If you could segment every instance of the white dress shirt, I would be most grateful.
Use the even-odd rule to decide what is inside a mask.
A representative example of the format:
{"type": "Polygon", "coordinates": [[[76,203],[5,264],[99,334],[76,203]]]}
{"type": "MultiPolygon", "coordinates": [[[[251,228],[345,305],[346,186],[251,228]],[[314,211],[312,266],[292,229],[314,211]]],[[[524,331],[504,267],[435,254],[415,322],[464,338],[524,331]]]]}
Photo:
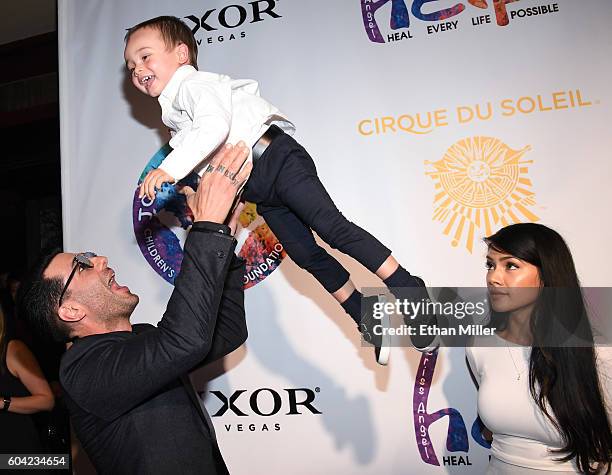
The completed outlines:
{"type": "MultiPolygon", "coordinates": [[[[479,337],[472,347],[466,347],[466,354],[471,370],[479,384],[478,397],[478,413],[483,423],[493,434],[491,454],[494,458],[486,474],[531,474],[533,469],[538,474],[566,472],[577,473],[575,462],[571,460],[563,463],[555,461],[562,454],[554,454],[549,450],[560,449],[564,445],[560,434],[537,406],[530,393],[529,386],[529,361],[531,348],[512,344],[496,336],[479,337]]],[[[612,347],[596,346],[596,354],[603,396],[607,401],[608,418],[612,410],[609,405],[612,392],[612,347]]]]}
{"type": "Polygon", "coordinates": [[[293,134],[295,127],[277,108],[260,97],[258,83],[249,79],[236,80],[224,75],[198,71],[192,65],[182,65],[174,74],[158,98],[162,111],[162,122],[171,129],[172,137],[170,143],[173,150],[164,160],[159,168],[166,172],[176,180],[180,180],[192,171],[201,172],[207,161],[218,147],[227,142],[234,144],[241,140],[252,147],[271,124],[275,124],[289,134],[293,134]]]}

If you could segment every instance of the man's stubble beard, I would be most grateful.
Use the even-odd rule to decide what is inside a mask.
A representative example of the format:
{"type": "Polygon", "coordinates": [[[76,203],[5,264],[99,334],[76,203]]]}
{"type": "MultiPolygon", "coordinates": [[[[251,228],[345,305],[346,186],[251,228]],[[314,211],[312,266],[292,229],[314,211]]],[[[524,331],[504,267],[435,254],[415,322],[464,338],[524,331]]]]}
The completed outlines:
{"type": "MultiPolygon", "coordinates": [[[[124,299],[113,303],[117,305],[108,305],[104,307],[107,309],[107,316],[102,322],[106,329],[113,330],[118,322],[129,321],[132,314],[139,301],[139,297],[134,294],[130,294],[130,299],[124,299]]],[[[98,313],[98,315],[104,316],[104,313],[98,313]]]]}
{"type": "Polygon", "coordinates": [[[139,302],[139,297],[135,294],[131,293],[119,296],[113,293],[109,294],[110,290],[104,289],[104,291],[98,290],[94,292],[90,292],[86,295],[81,295],[81,301],[91,309],[104,328],[111,331],[115,329],[116,325],[124,321],[129,321],[132,313],[139,302]]]}

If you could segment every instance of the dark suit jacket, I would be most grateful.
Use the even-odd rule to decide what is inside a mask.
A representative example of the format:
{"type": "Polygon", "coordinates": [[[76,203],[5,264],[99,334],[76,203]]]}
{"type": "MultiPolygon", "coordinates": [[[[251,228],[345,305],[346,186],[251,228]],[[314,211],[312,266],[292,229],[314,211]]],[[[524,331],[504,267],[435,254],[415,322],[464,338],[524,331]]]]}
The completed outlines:
{"type": "Polygon", "coordinates": [[[240,346],[247,336],[242,285],[244,262],[234,256],[235,241],[233,237],[213,231],[210,223],[195,223],[187,238],[181,270],[165,313],[158,325],[134,325],[132,332],[113,332],[81,338],[67,351],[61,362],[60,377],[76,433],[85,450],[100,473],[117,474],[202,474],[227,473],[227,469],[219,451],[214,434],[186,376],[195,367],[222,357],[240,346]]]}

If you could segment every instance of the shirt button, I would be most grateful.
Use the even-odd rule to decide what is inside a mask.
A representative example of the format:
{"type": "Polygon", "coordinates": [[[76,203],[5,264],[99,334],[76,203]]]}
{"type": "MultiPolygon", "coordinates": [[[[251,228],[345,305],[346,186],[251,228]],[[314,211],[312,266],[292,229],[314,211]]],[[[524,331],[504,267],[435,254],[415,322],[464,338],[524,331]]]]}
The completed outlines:
{"type": "Polygon", "coordinates": [[[220,258],[224,258],[225,256],[225,252],[223,251],[217,251],[217,256],[220,258]]]}

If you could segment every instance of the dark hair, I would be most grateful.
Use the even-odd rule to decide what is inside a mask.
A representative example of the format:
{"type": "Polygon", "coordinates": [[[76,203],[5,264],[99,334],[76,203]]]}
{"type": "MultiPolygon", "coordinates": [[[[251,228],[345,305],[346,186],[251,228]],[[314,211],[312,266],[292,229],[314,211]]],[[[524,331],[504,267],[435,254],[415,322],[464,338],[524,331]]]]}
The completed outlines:
{"type": "MultiPolygon", "coordinates": [[[[26,320],[31,328],[42,336],[60,342],[69,342],[71,329],[67,324],[59,319],[58,312],[58,303],[64,284],[61,278],[46,278],[42,275],[53,258],[62,251],[58,249],[44,252],[32,268],[29,275],[20,286],[17,296],[17,303],[20,316],[26,320]]],[[[68,290],[65,295],[68,296],[70,291],[68,290]]]]}
{"type": "MultiPolygon", "coordinates": [[[[606,473],[610,473],[610,462],[612,454],[612,435],[597,370],[592,331],[588,321],[586,307],[570,250],[561,236],[555,231],[541,224],[523,223],[507,226],[484,240],[491,249],[510,254],[537,267],[544,288],[536,304],[529,324],[533,340],[529,366],[530,393],[539,408],[562,435],[565,446],[556,452],[564,454],[559,460],[564,462],[576,458],[578,470],[585,474],[598,473],[597,469],[591,468],[591,464],[600,464],[598,470],[607,466],[606,473]],[[579,346],[563,344],[562,333],[576,337],[583,343],[579,346]]],[[[503,330],[507,321],[507,314],[492,312],[491,325],[503,330]]]]}
{"type": "Polygon", "coordinates": [[[160,16],[140,23],[128,29],[124,39],[126,43],[134,32],[147,27],[155,29],[160,33],[167,48],[173,48],[183,43],[187,46],[189,53],[189,62],[194,68],[198,69],[197,63],[198,47],[192,31],[181,19],[173,16],[160,16]]]}

